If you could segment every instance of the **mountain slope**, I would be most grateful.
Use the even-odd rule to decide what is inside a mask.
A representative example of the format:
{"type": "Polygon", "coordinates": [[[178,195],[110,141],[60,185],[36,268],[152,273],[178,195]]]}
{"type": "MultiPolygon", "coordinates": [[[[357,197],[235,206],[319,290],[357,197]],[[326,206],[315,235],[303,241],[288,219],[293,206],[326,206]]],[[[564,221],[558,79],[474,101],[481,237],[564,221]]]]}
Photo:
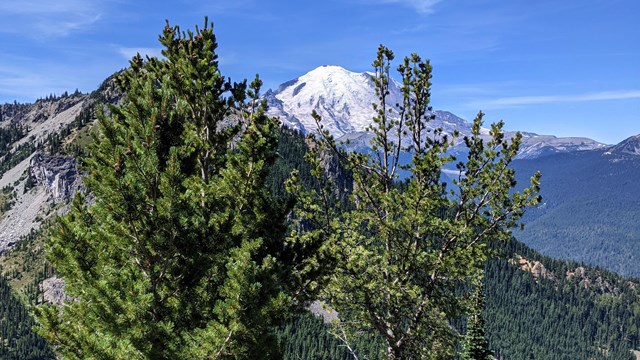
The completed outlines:
{"type": "Polygon", "coordinates": [[[529,210],[524,220],[526,224],[524,231],[513,233],[518,239],[547,255],[581,261],[607,268],[625,275],[640,276],[640,184],[637,180],[640,176],[640,156],[629,153],[629,139],[606,150],[600,150],[559,154],[533,159],[516,161],[513,166],[520,177],[519,183],[526,184],[526,175],[538,170],[542,172],[541,187],[542,203],[538,208],[529,210]]]}
{"type": "MultiPolygon", "coordinates": [[[[277,91],[268,91],[264,96],[268,100],[269,110],[268,114],[272,116],[279,116],[282,122],[289,127],[299,130],[308,131],[315,128],[315,123],[311,116],[313,109],[323,118],[323,123],[332,134],[337,137],[353,132],[364,131],[370,123],[373,112],[371,105],[376,99],[373,89],[373,80],[370,74],[350,72],[338,66],[321,66],[294,80],[282,84],[277,91]]],[[[391,93],[389,97],[388,105],[392,107],[402,99],[398,90],[398,86],[391,86],[391,93]]]]}
{"type": "Polygon", "coordinates": [[[23,136],[10,144],[5,153],[0,154],[0,164],[4,170],[0,178],[0,187],[9,190],[13,199],[13,206],[6,208],[0,220],[0,252],[5,250],[13,244],[21,237],[29,234],[31,230],[39,227],[38,215],[43,214],[49,210],[48,196],[44,187],[28,192],[24,190],[27,179],[32,157],[36,150],[45,148],[54,138],[59,140],[61,132],[68,131],[84,110],[89,106],[89,95],[75,94],[70,96],[37,101],[33,104],[3,105],[0,109],[2,121],[0,125],[5,128],[17,123],[27,127],[29,131],[23,136]]]}
{"type": "Polygon", "coordinates": [[[615,156],[634,155],[640,155],[640,133],[639,135],[633,136],[626,139],[618,144],[611,147],[605,152],[605,155],[615,156]]]}
{"type": "Polygon", "coordinates": [[[36,359],[43,360],[56,359],[52,350],[45,340],[34,332],[33,328],[36,324],[26,307],[16,298],[4,276],[0,276],[0,315],[2,318],[0,329],[0,337],[2,341],[0,344],[0,358],[7,360],[13,360],[36,359]]]}
{"type": "Polygon", "coordinates": [[[610,272],[568,261],[555,260],[543,256],[518,242],[511,242],[504,250],[505,257],[488,261],[485,271],[485,316],[487,338],[494,353],[500,359],[633,359],[631,350],[639,347],[640,303],[639,284],[610,272]]]}

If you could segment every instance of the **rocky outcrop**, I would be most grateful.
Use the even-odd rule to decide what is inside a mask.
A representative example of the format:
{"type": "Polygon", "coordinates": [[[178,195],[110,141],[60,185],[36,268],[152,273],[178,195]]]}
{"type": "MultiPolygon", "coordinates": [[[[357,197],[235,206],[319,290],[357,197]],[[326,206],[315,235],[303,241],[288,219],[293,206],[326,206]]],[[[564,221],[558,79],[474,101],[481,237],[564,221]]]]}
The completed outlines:
{"type": "Polygon", "coordinates": [[[59,202],[68,200],[78,191],[84,191],[84,187],[77,166],[75,158],[57,155],[51,155],[38,152],[31,158],[29,174],[32,182],[36,185],[43,185],[48,195],[48,199],[55,202],[59,202]]]}
{"type": "MultiPolygon", "coordinates": [[[[586,268],[581,265],[573,270],[567,270],[566,275],[567,280],[577,279],[580,286],[586,289],[590,288],[594,291],[601,294],[610,294],[617,295],[620,293],[620,289],[615,284],[603,277],[601,272],[598,270],[593,270],[588,272],[586,268]]],[[[631,288],[635,288],[635,284],[630,281],[626,284],[631,288]]]]}
{"type": "Polygon", "coordinates": [[[330,324],[336,321],[339,321],[339,317],[337,312],[329,307],[324,303],[320,301],[316,300],[309,305],[308,310],[313,314],[317,316],[322,316],[324,324],[330,324]]]}
{"type": "Polygon", "coordinates": [[[44,301],[59,306],[63,305],[65,301],[76,301],[75,299],[68,296],[64,291],[64,281],[56,276],[54,276],[44,280],[40,285],[41,290],[43,293],[44,301]]]}
{"type": "Polygon", "coordinates": [[[542,278],[550,280],[555,280],[555,275],[550,271],[539,261],[533,261],[516,254],[514,258],[508,261],[512,264],[518,266],[519,269],[523,271],[530,272],[535,279],[542,278]]]}

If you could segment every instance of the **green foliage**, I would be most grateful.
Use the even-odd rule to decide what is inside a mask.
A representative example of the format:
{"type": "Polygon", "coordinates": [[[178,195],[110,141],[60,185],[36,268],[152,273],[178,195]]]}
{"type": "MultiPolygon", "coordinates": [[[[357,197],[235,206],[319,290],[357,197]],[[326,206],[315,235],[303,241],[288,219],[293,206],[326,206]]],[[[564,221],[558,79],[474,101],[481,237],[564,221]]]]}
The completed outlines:
{"type": "MultiPolygon", "coordinates": [[[[500,246],[503,257],[488,259],[484,274],[484,298],[486,302],[480,315],[485,321],[485,337],[494,356],[499,359],[540,359],[547,360],[600,359],[634,360],[630,350],[640,348],[640,283],[600,269],[587,267],[578,263],[550,259],[516,241],[511,241],[500,246]],[[554,278],[535,278],[530,272],[521,270],[518,264],[508,260],[517,254],[533,262],[540,261],[554,278]]],[[[346,346],[331,334],[331,329],[310,315],[290,320],[279,332],[286,359],[332,359],[337,358],[354,359],[346,355],[346,346]]],[[[382,350],[382,346],[373,339],[359,338],[352,344],[360,358],[375,359],[376,351],[382,350]]],[[[481,308],[472,306],[471,316],[481,308]]]]}
{"type": "Polygon", "coordinates": [[[9,284],[14,292],[25,304],[32,305],[41,303],[43,294],[40,285],[43,280],[52,275],[52,270],[45,260],[43,247],[44,241],[48,234],[47,228],[49,226],[47,221],[39,230],[33,230],[28,234],[21,237],[14,246],[0,257],[0,268],[2,271],[2,275],[9,284]]]}
{"type": "Polygon", "coordinates": [[[531,186],[521,192],[511,192],[515,184],[514,171],[509,166],[517,152],[521,137],[517,136],[510,143],[503,138],[502,123],[492,125],[490,140],[485,143],[480,136],[483,113],[474,120],[471,137],[463,139],[469,150],[467,161],[458,163],[460,175],[454,183],[456,189],[450,191],[440,179],[442,166],[454,159],[444,154],[453,142],[441,129],[428,130],[427,123],[432,118],[430,105],[431,65],[415,54],[405,60],[398,68],[403,84],[403,101],[397,114],[386,105],[393,53],[381,45],[373,65],[375,72],[374,81],[379,102],[374,108],[378,113],[370,130],[374,133],[373,154],[345,153],[322,128],[320,118],[314,113],[321,135],[309,158],[315,168],[314,175],[321,177],[325,174],[327,152],[336,154],[344,166],[353,173],[354,189],[346,203],[331,201],[337,191],[332,187],[330,177],[321,191],[302,194],[298,215],[312,225],[298,232],[299,237],[327,238],[327,256],[335,261],[335,271],[329,276],[325,296],[331,307],[337,310],[350,332],[375,331],[384,339],[389,359],[422,358],[452,358],[459,337],[448,321],[462,314],[466,306],[464,298],[459,293],[460,288],[478,275],[489,252],[487,244],[509,238],[508,228],[515,225],[526,207],[537,203],[538,174],[531,179],[531,186]],[[401,151],[411,151],[412,161],[407,167],[398,164],[401,151]],[[411,174],[405,182],[397,183],[397,172],[401,167],[411,174]]]}
{"type": "Polygon", "coordinates": [[[8,360],[34,360],[55,359],[54,355],[44,339],[35,333],[31,328],[36,324],[25,306],[14,296],[8,283],[4,276],[0,276],[0,358],[8,360]]]}
{"type": "Polygon", "coordinates": [[[5,155],[0,161],[0,175],[11,169],[24,160],[30,156],[37,148],[37,146],[34,142],[35,139],[30,139],[30,141],[25,142],[19,145],[12,149],[12,151],[8,151],[5,155]]]}
{"type": "Polygon", "coordinates": [[[488,343],[485,337],[485,323],[482,315],[482,311],[484,308],[484,297],[482,285],[476,285],[476,288],[473,294],[470,314],[468,315],[466,333],[463,341],[461,359],[464,360],[489,360],[493,359],[488,343]]]}
{"type": "Polygon", "coordinates": [[[291,196],[287,193],[285,184],[291,173],[295,171],[298,175],[299,179],[304,186],[312,189],[315,185],[315,180],[311,175],[311,168],[304,158],[308,150],[307,145],[304,140],[304,136],[299,132],[281,126],[278,131],[278,139],[277,158],[270,170],[266,182],[268,187],[277,198],[284,200],[291,196]]]}
{"type": "Polygon", "coordinates": [[[6,127],[0,128],[0,155],[4,156],[10,149],[11,145],[17,141],[23,138],[30,131],[27,127],[22,124],[16,122],[12,122],[6,127]]]}
{"type": "Polygon", "coordinates": [[[9,360],[36,359],[55,359],[52,350],[45,340],[33,330],[36,323],[33,319],[30,306],[42,301],[41,281],[48,276],[48,268],[44,262],[44,258],[42,250],[42,231],[32,231],[31,233],[21,238],[10,251],[3,253],[0,259],[0,268],[2,272],[0,279],[0,358],[9,360]]]}
{"type": "Polygon", "coordinates": [[[16,194],[14,187],[11,185],[5,185],[0,191],[0,215],[10,210],[13,206],[15,202],[16,194]]]}
{"type": "Polygon", "coordinates": [[[31,155],[36,148],[34,141],[27,141],[15,147],[14,144],[25,137],[29,131],[28,127],[22,124],[16,122],[12,122],[6,127],[0,128],[0,176],[31,155]]]}
{"type": "Polygon", "coordinates": [[[47,244],[47,258],[65,280],[67,294],[78,301],[66,303],[63,309],[50,306],[40,307],[37,312],[41,325],[39,330],[65,358],[78,359],[101,358],[126,359],[279,358],[273,325],[292,304],[303,306],[306,300],[298,285],[309,282],[296,266],[306,256],[284,242],[285,220],[290,204],[275,201],[265,184],[269,169],[276,159],[277,123],[264,115],[264,103],[259,100],[260,80],[232,84],[219,73],[213,29],[205,20],[205,28],[183,34],[178,27],[166,26],[160,38],[165,59],[133,57],[130,68],[119,75],[118,84],[126,94],[120,106],[111,106],[108,114],[98,113],[100,131],[85,160],[86,184],[95,202],[77,195],[69,214],[60,220],[47,244]]]}
{"type": "Polygon", "coordinates": [[[492,350],[499,359],[616,359],[633,360],[630,349],[638,349],[640,345],[640,283],[597,268],[590,268],[582,264],[544,257],[522,244],[512,240],[503,249],[505,257],[490,260],[487,264],[485,274],[485,309],[482,315],[486,321],[486,336],[492,350]],[[532,262],[539,261],[547,269],[547,277],[534,277],[530,272],[521,270],[519,264],[506,260],[515,258],[517,254],[532,262]]]}
{"type": "MultiPolygon", "coordinates": [[[[486,337],[494,354],[502,359],[602,359],[631,359],[629,349],[638,349],[640,345],[640,300],[638,296],[640,285],[636,280],[626,279],[618,275],[576,263],[546,258],[514,240],[499,248],[504,258],[489,259],[484,273],[486,302],[482,315],[486,321],[486,337]],[[506,260],[516,254],[533,261],[541,261],[549,272],[554,274],[555,280],[536,278],[506,260]],[[566,276],[581,266],[585,269],[585,278],[566,276]],[[595,285],[584,288],[588,282],[595,285]]],[[[284,359],[352,359],[343,343],[330,333],[331,329],[310,314],[291,319],[277,331],[284,359]]],[[[34,235],[21,240],[12,251],[2,254],[1,262],[4,273],[10,280],[14,292],[22,292],[39,303],[39,295],[28,290],[38,290],[37,285],[42,278],[38,271],[46,268],[40,249],[42,245],[41,236],[34,235]]],[[[278,158],[272,168],[282,167],[282,170],[271,170],[266,183],[276,185],[275,191],[293,168],[300,169],[299,179],[307,187],[315,187],[316,183],[302,157],[307,150],[303,136],[282,128],[278,135],[278,158]]],[[[377,359],[376,354],[385,350],[379,337],[372,337],[368,334],[351,342],[360,358],[377,359]]],[[[14,332],[27,330],[32,326],[18,321],[7,321],[6,331],[14,332]]],[[[0,305],[16,299],[9,296],[0,300],[0,305]]],[[[37,348],[33,343],[23,348],[35,352],[37,348]]],[[[15,355],[16,359],[30,358],[25,355],[15,355]]],[[[4,306],[17,308],[20,304],[15,303],[4,306]]],[[[2,353],[1,358],[12,358],[2,353]]],[[[23,321],[32,321],[23,316],[23,321]]]]}
{"type": "MultiPolygon", "coordinates": [[[[309,313],[305,313],[293,317],[283,326],[278,329],[278,336],[283,346],[283,360],[313,359],[354,360],[353,356],[345,344],[328,331],[327,325],[323,323],[322,319],[309,313]]],[[[379,337],[371,333],[359,333],[349,345],[363,359],[375,360],[384,358],[383,343],[379,337]]]]}

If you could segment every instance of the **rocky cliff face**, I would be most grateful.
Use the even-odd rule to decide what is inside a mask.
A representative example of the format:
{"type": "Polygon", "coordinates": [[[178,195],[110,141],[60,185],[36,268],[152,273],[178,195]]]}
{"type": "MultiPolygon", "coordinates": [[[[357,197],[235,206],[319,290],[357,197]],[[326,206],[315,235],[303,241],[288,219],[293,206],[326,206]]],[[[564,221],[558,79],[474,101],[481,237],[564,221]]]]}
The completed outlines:
{"type": "Polygon", "coordinates": [[[55,205],[68,201],[78,191],[84,191],[81,175],[78,170],[76,162],[73,158],[59,155],[51,155],[37,152],[6,172],[0,179],[0,187],[8,187],[14,195],[14,201],[12,206],[0,216],[0,253],[8,250],[24,236],[39,228],[44,220],[56,212],[65,210],[55,205]]]}
{"type": "Polygon", "coordinates": [[[550,280],[555,280],[555,275],[550,271],[548,271],[544,264],[539,261],[534,261],[524,258],[520,255],[516,255],[514,258],[509,260],[510,263],[516,265],[521,270],[526,272],[530,272],[535,279],[542,278],[550,280]]]}
{"type": "Polygon", "coordinates": [[[31,159],[29,169],[29,175],[35,185],[43,185],[48,195],[48,200],[56,202],[69,200],[77,191],[85,189],[84,188],[77,166],[77,162],[74,158],[60,155],[51,155],[38,152],[31,159]]]}
{"type": "Polygon", "coordinates": [[[62,306],[65,301],[78,301],[66,295],[64,291],[64,281],[56,276],[54,276],[44,280],[40,285],[41,290],[43,293],[44,301],[55,305],[62,306]]]}

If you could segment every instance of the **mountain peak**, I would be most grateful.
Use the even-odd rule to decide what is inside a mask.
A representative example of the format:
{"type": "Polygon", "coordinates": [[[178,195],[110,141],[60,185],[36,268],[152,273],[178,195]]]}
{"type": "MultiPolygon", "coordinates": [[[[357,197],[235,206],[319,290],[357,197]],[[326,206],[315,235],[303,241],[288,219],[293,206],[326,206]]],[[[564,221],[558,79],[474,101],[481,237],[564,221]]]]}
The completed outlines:
{"type": "Polygon", "coordinates": [[[351,71],[350,71],[341,66],[337,65],[321,65],[312,70],[307,73],[307,75],[311,74],[326,73],[334,73],[338,72],[347,73],[356,73],[351,71]]]}
{"type": "Polygon", "coordinates": [[[640,155],[640,134],[632,136],[613,146],[608,149],[605,153],[607,155],[617,154],[630,155],[640,155]]]}
{"type": "MultiPolygon", "coordinates": [[[[275,91],[268,91],[265,96],[269,106],[268,115],[279,117],[283,124],[302,131],[313,131],[317,128],[315,122],[311,115],[314,110],[321,116],[324,128],[337,137],[350,133],[365,131],[370,124],[375,113],[372,104],[378,101],[370,74],[353,72],[337,65],[323,65],[293,80],[284,83],[275,91]]],[[[402,99],[399,85],[395,82],[391,82],[390,93],[386,102],[392,109],[402,99]]]]}

